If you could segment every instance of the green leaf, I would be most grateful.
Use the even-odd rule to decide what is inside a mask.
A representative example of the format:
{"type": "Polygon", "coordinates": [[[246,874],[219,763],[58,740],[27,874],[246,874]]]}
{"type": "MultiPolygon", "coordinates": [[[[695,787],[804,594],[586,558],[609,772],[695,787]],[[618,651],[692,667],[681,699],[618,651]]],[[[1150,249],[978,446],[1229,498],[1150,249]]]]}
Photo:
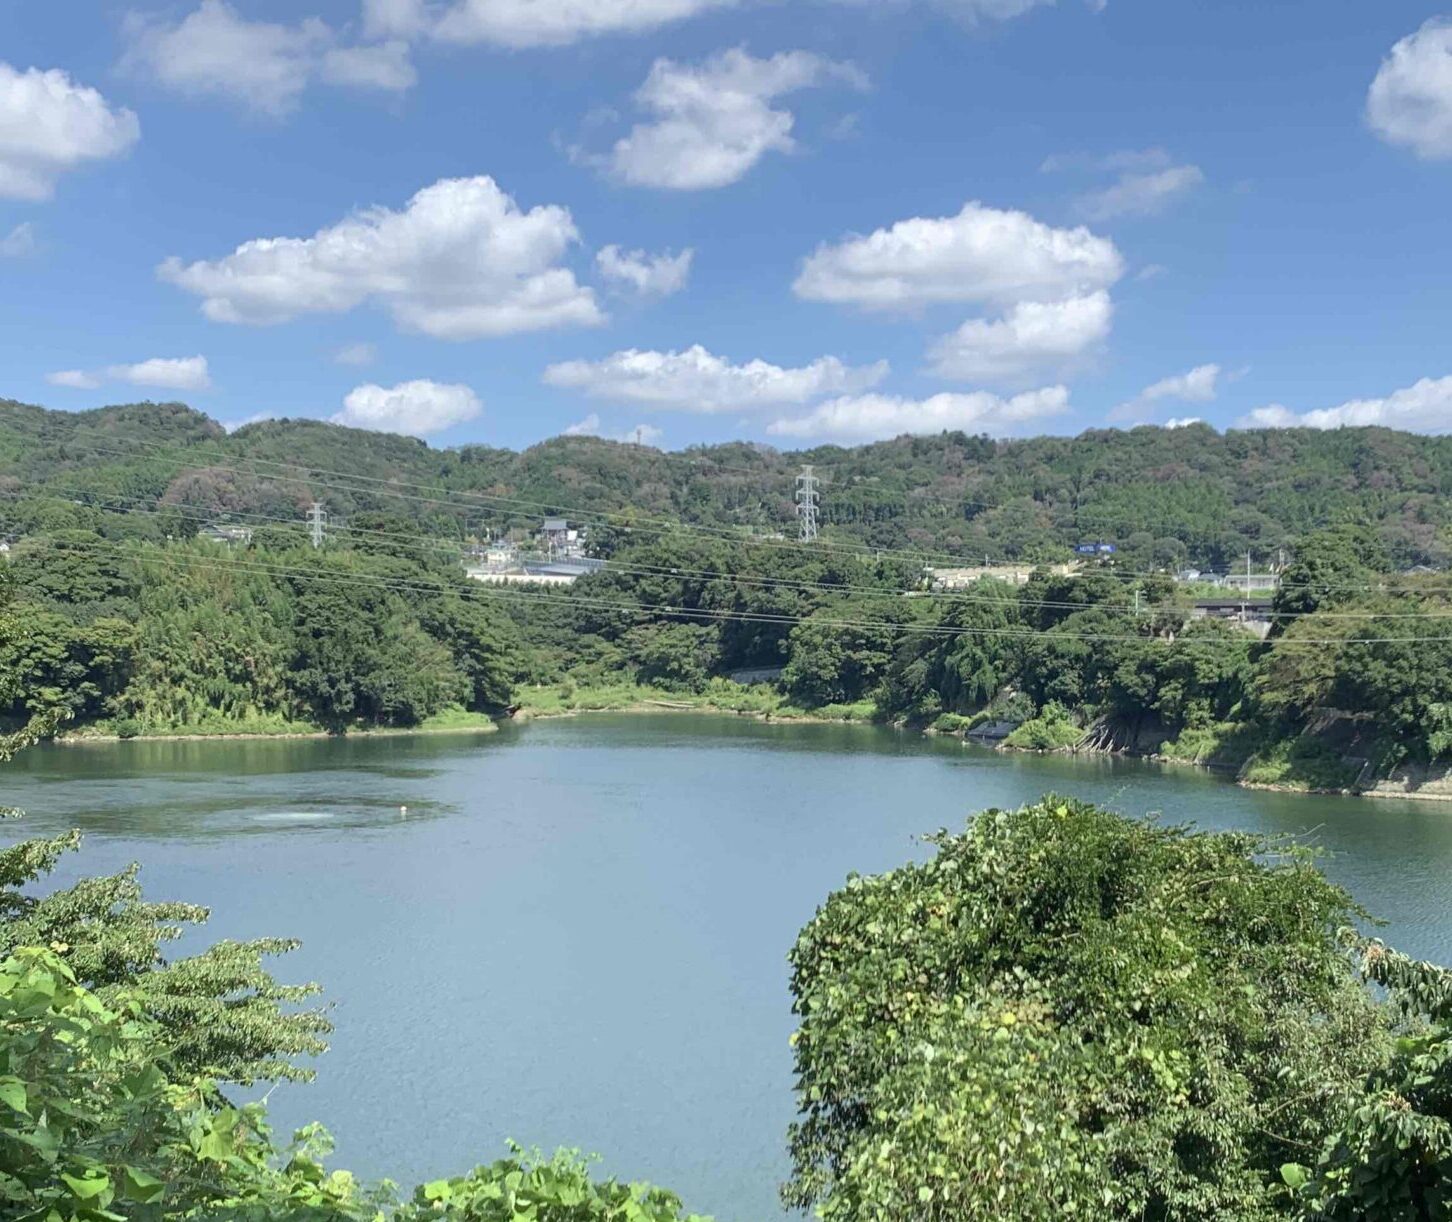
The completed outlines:
{"type": "Polygon", "coordinates": [[[14,1078],[2,1078],[0,1082],[0,1101],[19,1112],[28,1114],[28,1096],[25,1084],[14,1078]]]}
{"type": "Polygon", "coordinates": [[[89,1201],[101,1196],[110,1186],[109,1178],[104,1172],[94,1170],[87,1173],[85,1177],[78,1177],[63,1173],[61,1177],[70,1189],[73,1195],[82,1200],[89,1201]]]}
{"type": "Polygon", "coordinates": [[[166,1190],[164,1181],[137,1168],[122,1166],[121,1171],[123,1186],[123,1195],[129,1199],[144,1203],[148,1203],[159,1197],[166,1190]]]}
{"type": "Polygon", "coordinates": [[[1291,1163],[1281,1164],[1280,1173],[1283,1180],[1293,1191],[1299,1191],[1308,1181],[1309,1177],[1307,1169],[1299,1164],[1291,1163]]]}

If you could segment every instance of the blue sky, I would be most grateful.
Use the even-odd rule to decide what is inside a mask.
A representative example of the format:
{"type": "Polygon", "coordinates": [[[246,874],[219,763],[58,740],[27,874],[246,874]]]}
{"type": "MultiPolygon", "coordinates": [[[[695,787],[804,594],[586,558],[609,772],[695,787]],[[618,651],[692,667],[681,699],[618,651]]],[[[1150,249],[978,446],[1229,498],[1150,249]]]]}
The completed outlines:
{"type": "Polygon", "coordinates": [[[1452,12],[1423,4],[1146,0],[577,0],[198,0],[7,6],[0,16],[0,395],[71,409],[145,398],[182,398],[229,424],[264,415],[312,416],[418,433],[439,444],[525,445],[570,428],[681,445],[743,437],[786,446],[958,428],[1009,435],[1200,418],[1216,425],[1381,423],[1434,432],[1452,423],[1452,12]]]}

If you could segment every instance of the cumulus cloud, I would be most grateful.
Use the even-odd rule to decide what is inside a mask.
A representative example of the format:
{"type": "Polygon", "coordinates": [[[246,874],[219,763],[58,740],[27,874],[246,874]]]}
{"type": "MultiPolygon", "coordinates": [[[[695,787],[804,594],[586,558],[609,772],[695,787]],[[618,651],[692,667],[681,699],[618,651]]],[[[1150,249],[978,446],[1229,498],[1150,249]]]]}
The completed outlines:
{"type": "Polygon", "coordinates": [[[1278,403],[1257,409],[1237,422],[1240,426],[1249,428],[1302,427],[1325,429],[1374,425],[1427,433],[1443,433],[1452,431],[1452,375],[1436,379],[1424,378],[1410,387],[1399,389],[1384,397],[1349,401],[1338,406],[1298,413],[1278,403]]]}
{"type": "Polygon", "coordinates": [[[15,226],[7,235],[0,239],[0,258],[21,258],[31,254],[36,250],[37,242],[33,223],[25,222],[15,226]]]}
{"type": "Polygon", "coordinates": [[[153,358],[135,364],[115,365],[106,368],[107,377],[136,385],[173,390],[196,391],[208,389],[212,386],[207,359],[201,355],[184,358],[153,358]]]}
{"type": "Polygon", "coordinates": [[[377,352],[374,345],[364,342],[346,345],[336,350],[333,354],[333,360],[338,364],[348,366],[363,366],[373,363],[377,357],[377,352]]]}
{"type": "Polygon", "coordinates": [[[102,384],[102,379],[96,374],[82,370],[74,369],[53,372],[45,376],[48,383],[57,386],[72,389],[91,390],[98,389],[102,384]]]}
{"type": "Polygon", "coordinates": [[[596,268],[604,279],[644,297],[666,297],[682,290],[687,282],[695,251],[689,248],[677,255],[668,253],[653,255],[641,250],[624,251],[617,245],[608,245],[596,254],[596,268]]]}
{"type": "MultiPolygon", "coordinates": [[[[709,12],[737,7],[739,0],[448,0],[444,3],[430,3],[426,0],[364,0],[364,31],[369,37],[424,36],[462,44],[488,44],[513,48],[566,45],[591,37],[649,32],[709,12]]],[[[1009,20],[1056,0],[928,0],[934,7],[971,25],[986,20],[1009,20]]],[[[1103,0],[1087,0],[1092,9],[1103,8],[1103,0]]],[[[845,3],[868,4],[881,0],[841,0],[845,3]]]]}
{"type": "Polygon", "coordinates": [[[1063,370],[1104,341],[1110,332],[1114,308],[1107,292],[1100,292],[1056,302],[1025,302],[1014,306],[1001,319],[971,319],[936,343],[929,352],[932,371],[939,376],[956,380],[996,383],[1016,383],[1063,370]]]}
{"type": "Polygon", "coordinates": [[[1113,408],[1108,417],[1112,420],[1130,419],[1142,413],[1156,403],[1166,401],[1194,403],[1211,402],[1216,398],[1223,372],[1220,365],[1211,363],[1196,367],[1184,373],[1164,378],[1148,386],[1132,399],[1113,408]]]}
{"type": "Polygon", "coordinates": [[[1366,113],[1371,127],[1386,141],[1408,147],[1425,159],[1452,158],[1452,19],[1434,17],[1413,34],[1398,42],[1383,62],[1369,90],[1366,113]]]}
{"type": "Polygon", "coordinates": [[[664,437],[663,429],[647,424],[638,424],[634,428],[619,432],[609,432],[604,429],[599,414],[592,412],[583,419],[568,426],[563,430],[562,435],[574,437],[581,436],[598,438],[655,447],[664,437]]]}
{"type": "Polygon", "coordinates": [[[95,390],[109,380],[128,383],[132,385],[178,391],[200,391],[209,389],[212,385],[207,359],[199,355],[185,358],[152,358],[137,363],[111,365],[102,370],[90,371],[77,369],[58,371],[47,375],[47,381],[54,385],[75,389],[95,390]]]}
{"type": "Polygon", "coordinates": [[[1168,430],[1174,430],[1183,428],[1202,423],[1201,417],[1176,417],[1168,419],[1163,426],[1168,430]]]}
{"type": "Polygon", "coordinates": [[[403,382],[389,389],[373,383],[358,386],[345,397],[343,409],[331,417],[332,422],[352,427],[426,437],[477,417],[482,412],[482,404],[473,390],[464,384],[443,384],[424,379],[403,382]]]}
{"type": "Polygon", "coordinates": [[[799,368],[785,368],[757,359],[738,366],[698,345],[679,352],[625,350],[598,361],[571,361],[549,366],[543,375],[547,385],[581,391],[593,397],[644,404],[660,409],[702,413],[760,410],[792,404],[802,404],[825,395],[857,392],[875,386],[889,372],[886,361],[863,367],[851,367],[828,355],[799,368]]]}
{"type": "Polygon", "coordinates": [[[796,146],[792,133],[795,118],[789,110],[774,108],[772,103],[791,92],[837,80],[862,88],[867,81],[855,67],[802,51],[784,52],[765,59],[754,58],[739,48],[728,50],[698,65],[683,65],[667,59],[657,60],[635,101],[655,118],[637,125],[615,144],[605,163],[616,178],[633,185],[682,190],[718,188],[738,181],[769,152],[791,152],[796,146]]]}
{"type": "Polygon", "coordinates": [[[1053,386],[1005,398],[986,392],[937,394],[922,401],[876,394],[841,398],[820,405],[804,416],[776,420],[766,430],[772,435],[856,443],[909,434],[933,434],[946,430],[982,431],[998,434],[1015,431],[1022,425],[1056,416],[1068,411],[1069,393],[1064,386],[1053,386]]]}
{"type": "Polygon", "coordinates": [[[0,61],[0,197],[35,202],[51,198],[59,176],[88,162],[113,158],[126,154],[140,138],[140,125],[133,111],[112,107],[96,89],[76,84],[63,70],[18,69],[0,61]]]}
{"type": "Polygon", "coordinates": [[[281,323],[309,313],[343,313],[372,300],[387,307],[400,327],[439,338],[464,340],[604,321],[593,294],[560,261],[579,236],[568,209],[551,204],[524,211],[488,176],[442,180],[418,192],[401,212],[378,207],[356,214],[307,238],[267,238],[250,241],[218,260],[187,263],[171,257],[157,271],[164,281],[203,298],[203,313],[213,321],[261,325],[281,323]]]}
{"type": "Polygon", "coordinates": [[[1083,228],[1052,228],[1024,212],[995,209],[974,201],[950,218],[911,218],[867,235],[852,235],[835,244],[824,244],[806,259],[793,287],[799,298],[879,309],[908,310],[939,302],[970,302],[1009,307],[1025,301],[1059,301],[1108,289],[1124,272],[1123,260],[1112,242],[1083,228]]]}
{"type": "Polygon", "coordinates": [[[197,9],[175,23],[160,17],[131,14],[124,28],[128,46],[122,61],[122,69],[191,96],[227,96],[267,116],[282,117],[295,109],[304,90],[316,77],[340,85],[398,91],[411,87],[416,79],[405,43],[397,41],[377,46],[337,47],[335,33],[319,18],[305,18],[295,25],[246,19],[224,0],[202,0],[197,9]]]}
{"type": "Polygon", "coordinates": [[[737,0],[456,0],[436,5],[420,0],[364,0],[364,31],[371,37],[427,35],[442,41],[464,44],[486,44],[514,48],[567,45],[590,37],[647,32],[716,9],[733,7],[737,0]]]}

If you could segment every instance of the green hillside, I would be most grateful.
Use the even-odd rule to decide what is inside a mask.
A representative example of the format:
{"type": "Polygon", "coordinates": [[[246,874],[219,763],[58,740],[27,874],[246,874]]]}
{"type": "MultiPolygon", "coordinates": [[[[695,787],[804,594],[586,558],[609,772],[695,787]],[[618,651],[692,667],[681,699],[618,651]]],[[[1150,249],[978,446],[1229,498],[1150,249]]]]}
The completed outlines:
{"type": "Polygon", "coordinates": [[[742,442],[670,452],[591,438],[555,438],[520,452],[475,445],[441,451],[414,439],[305,420],[256,422],[229,434],[208,417],[181,404],[131,404],[72,414],[0,401],[0,481],[10,533],[22,533],[41,516],[54,528],[55,498],[182,509],[174,527],[208,516],[296,519],[309,501],[322,500],[336,521],[366,509],[405,515],[431,532],[454,537],[533,522],[547,509],[602,524],[618,513],[756,530],[791,529],[794,475],[802,462],[818,467],[827,535],[885,548],[909,548],[977,560],[1054,560],[1080,541],[1108,541],[1153,567],[1239,565],[1248,550],[1263,561],[1312,529],[1338,523],[1373,524],[1396,566],[1445,563],[1452,496],[1452,440],[1380,429],[1216,431],[1206,426],[1090,431],[1075,437],[996,440],[953,432],[931,437],[906,437],[855,448],[823,447],[788,453],[742,442]]]}

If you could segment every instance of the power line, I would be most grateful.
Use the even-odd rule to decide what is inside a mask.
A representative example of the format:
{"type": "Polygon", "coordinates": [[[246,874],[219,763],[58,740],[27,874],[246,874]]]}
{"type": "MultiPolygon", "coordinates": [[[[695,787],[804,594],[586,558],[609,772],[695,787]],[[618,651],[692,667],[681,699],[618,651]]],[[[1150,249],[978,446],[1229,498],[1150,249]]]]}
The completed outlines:
{"type": "MultiPolygon", "coordinates": [[[[878,630],[933,637],[983,636],[1048,640],[1072,640],[1195,648],[1230,644],[1238,646],[1252,644],[1242,638],[1167,638],[1141,634],[1113,634],[1016,627],[971,627],[904,623],[893,621],[824,618],[818,615],[794,615],[637,603],[559,594],[549,590],[491,590],[452,587],[438,581],[407,581],[370,575],[322,574],[314,569],[178,554],[174,550],[157,560],[190,564],[198,567],[287,577],[296,581],[381,588],[397,592],[432,593],[449,592],[462,599],[486,601],[525,597],[555,605],[583,606],[615,613],[792,626],[807,624],[827,628],[878,630]]],[[[1452,636],[1400,636],[1384,637],[1280,638],[1273,648],[1362,644],[1417,644],[1452,643],[1452,636]]],[[[101,541],[95,543],[66,540],[53,544],[63,550],[121,552],[142,560],[137,547],[101,541]]]]}
{"type": "MultiPolygon", "coordinates": [[[[1095,609],[1124,612],[1132,609],[1127,604],[1024,598],[1021,589],[1015,596],[975,595],[946,591],[913,591],[830,582],[817,582],[730,573],[716,570],[633,564],[613,560],[606,563],[608,572],[724,581],[736,585],[804,590],[828,594],[849,594],[878,597],[919,597],[941,602],[992,605],[1010,601],[1021,607],[1030,606],[1071,611],[1095,609]]],[[[60,496],[9,491],[0,493],[0,497],[50,501],[93,508],[103,512],[164,516],[172,513],[197,520],[218,516],[212,511],[189,506],[170,506],[145,509],[134,507],[139,497],[130,502],[117,498],[98,505],[60,496]],[[120,504],[121,510],[109,509],[120,504]]],[[[461,545],[421,533],[374,530],[337,523],[328,529],[348,532],[361,537],[403,541],[416,546],[462,555],[461,545]]],[[[1261,618],[1287,620],[1317,616],[1327,619],[1384,619],[1444,618],[1435,612],[1299,612],[1261,611],[1261,618]]],[[[227,516],[291,526],[296,519],[233,510],[227,516]]],[[[1167,613],[1193,610],[1172,605],[1155,608],[1167,613]]],[[[1349,586],[1332,588],[1376,591],[1381,587],[1349,586]]],[[[1429,587],[1416,587],[1412,593],[1428,592],[1429,587]]]]}

